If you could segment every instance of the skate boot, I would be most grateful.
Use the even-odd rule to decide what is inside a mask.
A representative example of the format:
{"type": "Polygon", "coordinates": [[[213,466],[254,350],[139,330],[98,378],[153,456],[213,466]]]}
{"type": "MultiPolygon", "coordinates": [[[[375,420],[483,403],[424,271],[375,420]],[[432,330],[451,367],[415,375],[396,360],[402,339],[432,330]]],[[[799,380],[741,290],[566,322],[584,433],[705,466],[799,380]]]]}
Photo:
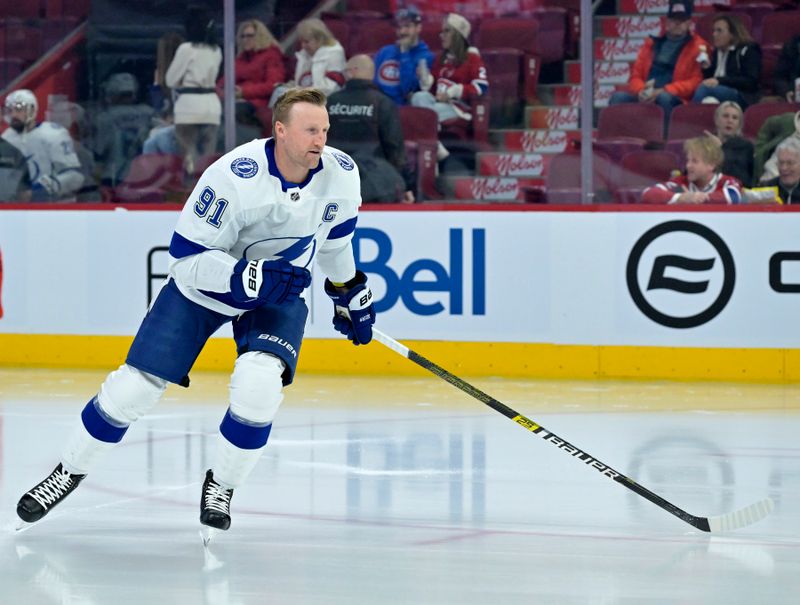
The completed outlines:
{"type": "Polygon", "coordinates": [[[75,489],[86,475],[71,474],[59,463],[52,473],[44,480],[22,496],[17,505],[17,514],[24,522],[31,523],[38,521],[75,489]]]}
{"type": "Polygon", "coordinates": [[[210,469],[206,472],[206,477],[202,488],[200,522],[204,525],[219,530],[228,530],[231,524],[230,511],[230,504],[233,494],[233,489],[226,489],[221,486],[214,480],[212,470],[210,469]]]}

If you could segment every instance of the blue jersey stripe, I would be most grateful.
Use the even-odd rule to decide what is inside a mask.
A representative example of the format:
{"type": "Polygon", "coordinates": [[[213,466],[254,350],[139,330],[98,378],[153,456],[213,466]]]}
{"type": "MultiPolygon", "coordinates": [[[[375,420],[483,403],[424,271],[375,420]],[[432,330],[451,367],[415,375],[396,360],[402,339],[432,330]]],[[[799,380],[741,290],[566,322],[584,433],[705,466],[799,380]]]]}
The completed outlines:
{"type": "Polygon", "coordinates": [[[170,243],[169,252],[173,258],[180,259],[202,253],[209,250],[209,249],[186,238],[176,232],[174,232],[170,243]]]}
{"type": "Polygon", "coordinates": [[[355,229],[357,221],[357,216],[350,219],[331,229],[328,236],[329,240],[345,237],[353,233],[355,229]]]}

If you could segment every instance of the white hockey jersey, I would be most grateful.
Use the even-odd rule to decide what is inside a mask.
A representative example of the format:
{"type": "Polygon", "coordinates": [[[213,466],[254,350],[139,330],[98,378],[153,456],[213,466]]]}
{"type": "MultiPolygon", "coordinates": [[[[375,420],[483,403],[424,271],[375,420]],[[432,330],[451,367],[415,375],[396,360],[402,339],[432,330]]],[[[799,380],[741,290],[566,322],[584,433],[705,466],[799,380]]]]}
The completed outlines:
{"type": "Polygon", "coordinates": [[[235,304],[230,294],[230,280],[234,266],[239,259],[283,259],[310,270],[314,261],[318,259],[321,270],[334,282],[344,282],[355,276],[355,264],[351,243],[361,202],[358,168],[349,156],[334,148],[325,146],[318,167],[310,172],[303,183],[292,183],[285,180],[278,170],[274,155],[274,139],[258,139],[242,145],[220,158],[204,172],[182,210],[170,246],[170,273],[182,293],[189,299],[217,312],[234,316],[258,304],[235,304]]]}
{"type": "Polygon", "coordinates": [[[34,186],[42,185],[54,199],[66,199],[73,198],[82,185],[84,180],[79,159],[68,131],[59,124],[52,122],[42,122],[28,132],[20,133],[9,127],[3,132],[2,137],[21,151],[27,160],[30,178],[34,186]]]}

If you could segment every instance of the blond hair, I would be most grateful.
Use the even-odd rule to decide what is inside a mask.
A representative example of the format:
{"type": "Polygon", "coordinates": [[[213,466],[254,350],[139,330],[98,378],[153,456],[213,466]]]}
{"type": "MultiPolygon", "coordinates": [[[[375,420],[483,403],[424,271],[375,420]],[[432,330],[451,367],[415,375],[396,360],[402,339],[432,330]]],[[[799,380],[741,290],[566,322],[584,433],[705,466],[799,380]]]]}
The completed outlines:
{"type": "Polygon", "coordinates": [[[327,99],[326,95],[318,89],[310,88],[291,88],[278,98],[273,108],[272,126],[274,131],[277,122],[288,123],[289,115],[292,106],[298,103],[309,103],[316,106],[325,107],[327,99]]]}
{"type": "Polygon", "coordinates": [[[705,162],[713,166],[717,170],[722,164],[724,159],[724,155],[720,144],[714,138],[707,136],[703,136],[687,140],[684,144],[684,150],[687,155],[691,152],[698,156],[705,162]]]}
{"type": "Polygon", "coordinates": [[[338,42],[332,33],[321,19],[315,18],[309,18],[299,22],[297,26],[297,34],[302,39],[311,38],[319,42],[321,46],[333,46],[338,42]]]}
{"type": "Polygon", "coordinates": [[[243,21],[239,24],[236,35],[237,41],[237,55],[241,55],[244,51],[242,40],[242,36],[245,29],[249,27],[253,28],[255,33],[254,42],[255,43],[254,50],[258,51],[273,46],[277,46],[278,42],[263,22],[257,19],[251,19],[243,21]]]}

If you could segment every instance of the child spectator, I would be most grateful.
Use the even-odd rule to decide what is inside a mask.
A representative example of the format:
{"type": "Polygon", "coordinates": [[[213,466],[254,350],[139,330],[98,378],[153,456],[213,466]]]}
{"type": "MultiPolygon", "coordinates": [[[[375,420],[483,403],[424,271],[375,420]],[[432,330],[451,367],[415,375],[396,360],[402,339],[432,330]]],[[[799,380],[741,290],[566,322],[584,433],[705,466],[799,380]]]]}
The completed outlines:
{"type": "Polygon", "coordinates": [[[659,183],[646,189],[642,195],[642,202],[652,204],[739,204],[742,199],[741,186],[737,180],[720,172],[719,169],[723,161],[723,152],[718,142],[711,137],[705,136],[687,140],[684,146],[687,158],[685,175],[677,176],[664,183],[659,183]]]}

